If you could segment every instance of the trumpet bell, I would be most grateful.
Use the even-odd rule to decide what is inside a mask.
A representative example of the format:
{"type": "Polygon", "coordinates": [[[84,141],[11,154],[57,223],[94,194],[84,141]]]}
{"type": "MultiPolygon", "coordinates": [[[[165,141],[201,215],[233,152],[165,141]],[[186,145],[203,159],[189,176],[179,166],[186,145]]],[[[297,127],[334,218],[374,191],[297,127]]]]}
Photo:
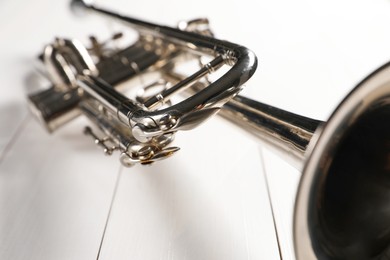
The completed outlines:
{"type": "Polygon", "coordinates": [[[308,155],[301,179],[296,200],[294,226],[294,233],[295,249],[298,259],[384,259],[390,255],[390,107],[390,62],[377,70],[360,83],[342,102],[325,125],[318,139],[312,141],[306,153],[308,155]]]}

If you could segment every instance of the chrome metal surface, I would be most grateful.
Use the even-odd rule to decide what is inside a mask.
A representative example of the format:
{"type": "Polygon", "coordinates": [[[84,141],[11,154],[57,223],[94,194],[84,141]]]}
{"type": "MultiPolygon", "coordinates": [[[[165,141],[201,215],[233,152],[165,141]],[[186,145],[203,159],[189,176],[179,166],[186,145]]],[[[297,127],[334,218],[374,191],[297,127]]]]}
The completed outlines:
{"type": "Polygon", "coordinates": [[[300,184],[295,207],[294,230],[295,248],[298,259],[385,259],[389,258],[390,234],[390,220],[388,199],[390,195],[390,145],[390,62],[374,72],[359,84],[345,99],[335,111],[326,124],[321,134],[309,150],[300,184]]]}
{"type": "Polygon", "coordinates": [[[280,151],[290,159],[300,159],[303,170],[295,206],[294,233],[295,250],[298,259],[388,259],[390,250],[390,209],[389,205],[390,185],[390,62],[374,72],[359,84],[344,100],[326,123],[300,116],[239,96],[228,102],[221,111],[223,115],[280,151]]]}
{"type": "MultiPolygon", "coordinates": [[[[390,251],[390,209],[388,201],[390,192],[390,63],[387,63],[363,80],[344,100],[334,112],[327,123],[294,114],[238,95],[222,107],[220,114],[272,147],[303,171],[296,201],[294,224],[294,237],[295,249],[298,259],[387,259],[390,251]]],[[[169,74],[168,77],[179,80],[181,76],[169,74]]]]}
{"type": "MultiPolygon", "coordinates": [[[[113,18],[137,30],[140,38],[129,47],[122,50],[108,47],[106,42],[100,42],[91,36],[92,47],[84,47],[77,41],[58,38],[46,47],[41,57],[46,68],[46,73],[53,86],[48,89],[29,95],[31,109],[49,131],[53,131],[82,112],[107,135],[101,139],[88,127],[86,132],[102,147],[107,155],[118,149],[121,153],[121,162],[128,166],[137,162],[145,164],[168,157],[179,149],[175,147],[166,147],[173,139],[175,132],[194,128],[216,113],[222,104],[227,102],[228,98],[225,93],[235,93],[253,74],[257,66],[257,59],[251,51],[242,46],[213,38],[206,19],[198,19],[180,24],[180,29],[163,26],[120,15],[80,0],[72,1],[72,6],[75,11],[90,11],[113,18]],[[114,87],[137,78],[142,78],[142,82],[149,80],[153,73],[159,75],[162,71],[179,69],[182,63],[187,63],[192,61],[196,62],[192,72],[174,85],[166,84],[161,92],[132,101],[126,94],[118,92],[114,87]],[[191,97],[174,103],[168,100],[173,94],[190,87],[200,81],[205,82],[207,86],[191,97]],[[211,80],[206,76],[221,69],[222,73],[218,78],[211,80]],[[110,149],[106,144],[107,140],[115,145],[110,149]],[[203,59],[208,60],[205,64],[200,64],[203,59]],[[123,159],[128,155],[128,161],[123,159]],[[210,107],[211,102],[214,106],[210,107]]],[[[110,40],[117,40],[123,34],[115,34],[110,40]]]]}
{"type": "Polygon", "coordinates": [[[257,138],[261,139],[261,141],[267,143],[287,160],[298,169],[302,169],[306,150],[311,140],[323,123],[323,122],[298,115],[275,107],[252,100],[242,96],[237,96],[232,100],[225,104],[220,113],[222,116],[239,125],[244,129],[248,131],[257,138]]]}
{"type": "MultiPolygon", "coordinates": [[[[254,72],[257,63],[255,55],[244,47],[210,37],[209,29],[199,30],[190,23],[182,25],[178,29],[157,25],[112,13],[81,1],[73,1],[79,7],[115,18],[134,27],[141,35],[136,45],[140,51],[127,56],[115,54],[108,57],[101,56],[96,66],[101,74],[95,75],[85,58],[84,49],[69,47],[72,59],[63,54],[56,55],[56,44],[46,48],[49,71],[54,69],[52,81],[55,86],[47,92],[56,94],[46,100],[46,91],[30,96],[31,103],[39,108],[49,106],[49,119],[55,114],[50,112],[55,110],[53,98],[68,101],[59,112],[72,111],[77,107],[97,125],[107,136],[101,138],[87,127],[85,132],[109,154],[120,149],[122,163],[127,166],[137,163],[147,164],[171,155],[179,149],[168,146],[177,130],[190,130],[219,111],[223,105],[222,114],[264,140],[295,161],[300,161],[303,173],[297,198],[294,223],[295,248],[298,259],[386,259],[390,242],[388,201],[390,186],[389,148],[390,136],[389,112],[390,108],[390,64],[386,64],[363,81],[350,93],[326,123],[293,114],[237,95],[241,86],[254,72]],[[112,88],[120,81],[138,75],[142,72],[158,68],[161,78],[172,76],[166,71],[172,68],[183,52],[195,60],[201,60],[201,56],[208,56],[211,60],[188,76],[170,81],[155,82],[147,86],[163,86],[161,91],[148,96],[132,100],[112,88]],[[198,93],[183,101],[165,106],[174,91],[202,86],[198,93]],[[104,70],[115,64],[124,66],[125,75],[119,80],[109,78],[119,74],[112,72],[103,77],[104,70]],[[222,77],[214,81],[202,77],[223,65],[230,67],[222,77]],[[141,63],[144,58],[137,62],[132,59],[139,55],[148,57],[144,67],[141,63]],[[72,63],[82,63],[73,75],[72,63]],[[75,88],[77,95],[64,98],[75,88]],[[162,105],[162,109],[153,109],[158,105],[162,105]],[[61,86],[67,86],[65,94],[61,86]]],[[[37,109],[42,114],[46,109],[37,109]]]]}

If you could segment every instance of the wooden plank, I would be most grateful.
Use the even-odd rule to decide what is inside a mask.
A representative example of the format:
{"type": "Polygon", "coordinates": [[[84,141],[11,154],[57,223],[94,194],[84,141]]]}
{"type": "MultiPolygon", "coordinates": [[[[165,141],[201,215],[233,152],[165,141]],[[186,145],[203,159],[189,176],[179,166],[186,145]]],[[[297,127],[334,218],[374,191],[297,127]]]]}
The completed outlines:
{"type": "Polygon", "coordinates": [[[182,150],[170,160],[159,163],[149,167],[138,167],[122,170],[121,178],[104,239],[99,259],[216,259],[280,259],[274,230],[274,226],[257,146],[249,139],[221,119],[216,119],[189,133],[179,134],[176,141],[177,145],[182,146],[182,150]]]}
{"type": "Polygon", "coordinates": [[[266,174],[266,178],[269,188],[271,201],[275,219],[276,230],[280,245],[281,254],[284,260],[294,260],[295,258],[293,240],[293,217],[295,198],[300,176],[300,172],[294,168],[277,155],[270,151],[262,147],[262,156],[264,159],[264,170],[266,174]]]}
{"type": "Polygon", "coordinates": [[[80,134],[82,124],[76,122],[54,136],[48,135],[35,121],[29,120],[13,147],[7,153],[0,166],[0,259],[92,259],[96,258],[113,193],[115,181],[117,177],[119,166],[116,158],[105,158],[97,148],[92,145],[91,141],[80,134]],[[92,163],[99,159],[99,164],[92,163]]]}

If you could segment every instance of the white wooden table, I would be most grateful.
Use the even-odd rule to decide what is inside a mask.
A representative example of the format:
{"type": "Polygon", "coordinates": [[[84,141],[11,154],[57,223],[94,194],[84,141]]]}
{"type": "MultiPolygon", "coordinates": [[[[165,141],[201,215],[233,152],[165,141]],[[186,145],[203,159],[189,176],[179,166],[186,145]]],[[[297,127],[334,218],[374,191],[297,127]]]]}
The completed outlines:
{"type": "MultiPolygon", "coordinates": [[[[68,1],[37,0],[30,3],[21,0],[5,1],[0,2],[0,194],[0,259],[224,259],[294,259],[291,235],[294,198],[300,173],[271,152],[221,118],[212,119],[192,132],[179,134],[175,142],[183,149],[171,159],[148,167],[137,166],[129,169],[121,167],[116,156],[107,157],[80,133],[88,120],[82,117],[49,136],[28,113],[25,99],[26,87],[34,58],[46,43],[58,36],[86,39],[88,34],[107,35],[115,26],[113,22],[93,16],[83,19],[76,18],[69,12],[68,1]]],[[[243,94],[270,104],[307,116],[325,120],[349,90],[369,73],[390,59],[390,1],[310,1],[306,0],[288,1],[214,1],[124,1],[96,2],[114,10],[158,23],[174,26],[178,20],[199,17],[209,17],[217,37],[239,43],[252,49],[259,57],[259,67],[254,77],[248,82],[243,94]]]]}

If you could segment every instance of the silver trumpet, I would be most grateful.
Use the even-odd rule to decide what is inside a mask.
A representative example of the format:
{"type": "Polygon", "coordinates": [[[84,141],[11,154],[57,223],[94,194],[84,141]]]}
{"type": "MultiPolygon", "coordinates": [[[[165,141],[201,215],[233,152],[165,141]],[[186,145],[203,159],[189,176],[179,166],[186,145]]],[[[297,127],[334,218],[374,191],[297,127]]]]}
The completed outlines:
{"type": "Polygon", "coordinates": [[[78,12],[88,11],[103,14],[135,28],[139,35],[138,40],[130,46],[120,49],[108,43],[118,40],[122,34],[114,34],[112,41],[99,42],[95,37],[91,38],[91,47],[87,48],[76,40],[58,39],[46,46],[40,58],[44,66],[43,72],[51,82],[51,87],[28,96],[31,109],[49,131],[53,131],[82,112],[104,133],[102,138],[90,127],[85,127],[85,134],[92,136],[96,143],[103,147],[105,154],[111,154],[117,150],[121,152],[120,159],[123,165],[130,166],[137,163],[146,164],[168,157],[180,148],[169,147],[177,131],[192,129],[220,110],[221,106],[241,90],[241,85],[251,77],[257,66],[256,56],[245,47],[229,42],[215,39],[209,30],[207,18],[179,23],[179,29],[158,25],[127,17],[91,5],[81,1],[72,1],[72,7],[78,12]],[[143,93],[139,94],[137,99],[130,99],[115,89],[125,81],[142,82],[145,86],[143,93]],[[191,67],[191,73],[175,84],[162,80],[161,75],[167,71],[179,71],[183,67],[191,67]],[[184,100],[171,101],[171,95],[183,91],[200,82],[207,86],[196,94],[184,100]],[[210,74],[219,75],[219,78],[213,78],[210,74]]]}
{"type": "MultiPolygon", "coordinates": [[[[296,201],[294,223],[294,240],[296,256],[299,260],[316,259],[390,259],[390,63],[386,64],[367,77],[345,98],[326,123],[294,114],[238,95],[241,85],[249,79],[256,69],[257,61],[255,55],[245,47],[213,38],[206,19],[180,23],[178,29],[153,24],[122,16],[81,1],[73,1],[73,6],[109,16],[134,27],[139,33],[139,39],[131,46],[121,49],[109,47],[107,42],[101,43],[92,37],[92,47],[86,48],[75,40],[57,39],[54,44],[48,45],[40,57],[45,67],[45,73],[52,83],[51,87],[28,96],[33,111],[49,131],[53,131],[80,113],[86,115],[106,136],[100,137],[89,127],[85,127],[85,133],[93,137],[98,145],[102,146],[107,155],[118,149],[121,153],[121,162],[128,167],[136,163],[147,164],[171,155],[179,149],[170,146],[176,131],[192,129],[217,112],[251,133],[280,152],[303,171],[296,201]],[[130,85],[144,85],[135,98],[128,98],[123,91],[130,85]],[[188,71],[186,67],[197,68],[187,76],[182,70],[188,71]],[[176,96],[179,91],[185,99],[176,96]]],[[[113,40],[117,40],[121,35],[114,35],[113,40]]]]}

